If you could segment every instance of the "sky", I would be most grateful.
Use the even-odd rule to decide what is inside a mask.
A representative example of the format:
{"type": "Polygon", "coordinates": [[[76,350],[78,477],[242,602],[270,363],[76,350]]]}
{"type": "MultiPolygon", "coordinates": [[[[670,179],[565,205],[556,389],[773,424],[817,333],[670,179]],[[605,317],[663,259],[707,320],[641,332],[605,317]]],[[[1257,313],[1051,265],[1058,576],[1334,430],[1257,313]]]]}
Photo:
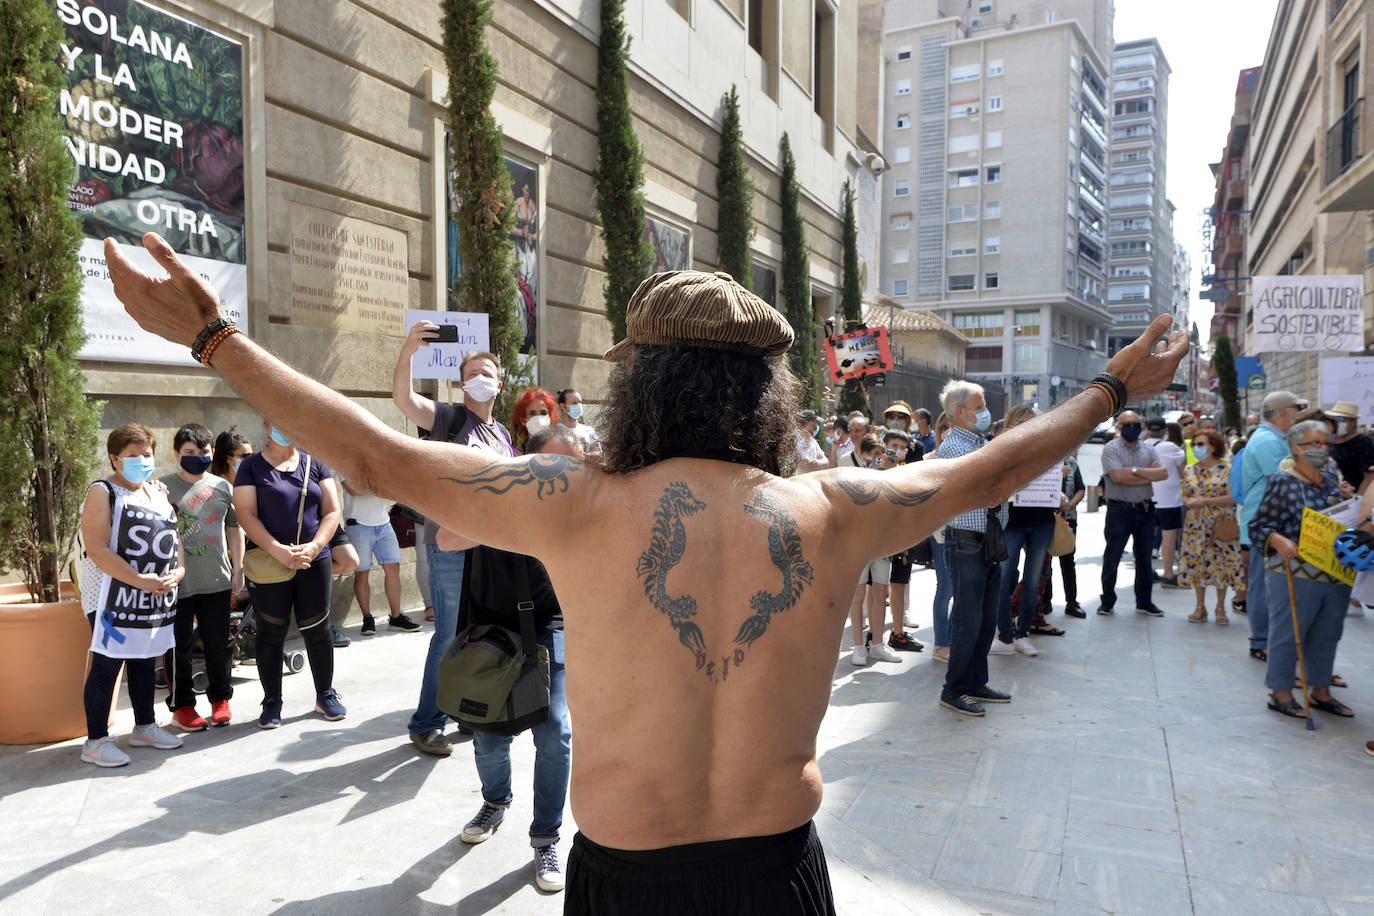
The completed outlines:
{"type": "Polygon", "coordinates": [[[1120,42],[1152,37],[1158,39],[1172,70],[1169,82],[1166,177],[1168,198],[1175,204],[1175,239],[1186,248],[1193,264],[1190,319],[1197,324],[1205,345],[1214,305],[1199,297],[1204,256],[1201,230],[1204,210],[1212,205],[1215,187],[1209,164],[1218,160],[1227,137],[1239,70],[1261,65],[1278,0],[1115,0],[1115,41],[1120,42]]]}

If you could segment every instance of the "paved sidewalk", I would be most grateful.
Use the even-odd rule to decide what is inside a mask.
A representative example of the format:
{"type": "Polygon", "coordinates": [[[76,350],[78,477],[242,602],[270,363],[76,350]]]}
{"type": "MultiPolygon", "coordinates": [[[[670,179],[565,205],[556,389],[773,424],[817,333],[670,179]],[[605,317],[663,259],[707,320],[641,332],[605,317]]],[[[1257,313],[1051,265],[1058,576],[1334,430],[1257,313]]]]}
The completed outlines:
{"type": "MultiPolygon", "coordinates": [[[[1336,667],[1353,686],[1337,693],[1358,715],[1352,722],[1322,715],[1314,732],[1264,709],[1263,666],[1245,656],[1246,618],[1226,629],[1186,623],[1192,592],[1156,591],[1169,616],[1156,621],[1131,613],[1125,598],[1115,618],[1095,617],[1102,517],[1081,515],[1080,579],[1088,620],[1053,618],[1069,635],[1037,638],[1039,658],[993,657],[993,684],[1015,693],[1012,705],[990,707],[986,719],[964,719],[936,706],[944,668],[925,653],[859,670],[838,646],[834,693],[818,742],[826,797],[816,821],[826,847],[839,909],[846,916],[922,913],[1374,913],[1374,761],[1362,749],[1374,732],[1374,619],[1350,618],[1336,667]]],[[[285,678],[284,727],[263,733],[254,726],[260,693],[252,667],[240,668],[233,727],[188,736],[181,751],[134,750],[130,767],[101,771],[78,762],[79,741],[44,747],[0,747],[0,913],[142,912],[375,914],[379,913],[554,914],[562,898],[535,890],[527,836],[533,751],[528,737],[516,739],[514,761],[517,798],[502,829],[485,845],[465,847],[455,837],[481,802],[469,744],[459,745],[449,760],[419,755],[404,738],[428,636],[385,632],[358,640],[356,616],[348,628],[354,645],[337,652],[337,683],[350,712],[343,722],[327,723],[314,714],[308,672],[285,678]]],[[[913,584],[912,606],[927,625],[934,574],[921,570],[913,584]]],[[[132,718],[125,701],[113,732],[124,746],[132,718]]],[[[561,847],[565,854],[574,828],[569,814],[561,847]]]]}

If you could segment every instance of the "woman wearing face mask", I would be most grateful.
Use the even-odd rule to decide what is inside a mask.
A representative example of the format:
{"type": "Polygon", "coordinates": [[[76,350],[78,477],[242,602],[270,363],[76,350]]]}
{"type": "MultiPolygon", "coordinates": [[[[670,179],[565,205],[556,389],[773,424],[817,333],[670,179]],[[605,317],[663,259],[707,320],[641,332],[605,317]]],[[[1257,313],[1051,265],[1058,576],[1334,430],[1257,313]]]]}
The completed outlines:
{"type": "MultiPolygon", "coordinates": [[[[1328,464],[1331,438],[1329,424],[1319,421],[1295,422],[1286,435],[1294,462],[1290,469],[1277,471],[1269,480],[1259,507],[1249,526],[1252,549],[1263,551],[1270,622],[1266,682],[1271,691],[1268,708],[1288,716],[1301,717],[1308,715],[1293,695],[1296,655],[1292,614],[1296,614],[1313,708],[1347,718],[1354,712],[1331,696],[1332,669],[1348,606],[1351,588],[1298,556],[1298,543],[1304,507],[1321,511],[1342,500],[1337,470],[1328,464]],[[1292,570],[1296,609],[1290,605],[1285,560],[1292,570]]],[[[1261,613],[1257,606],[1250,612],[1261,613]]]]}
{"type": "Polygon", "coordinates": [[[264,694],[259,724],[262,729],[279,727],[283,702],[281,691],[282,671],[281,660],[288,625],[293,613],[305,645],[316,692],[315,709],[330,721],[344,718],[346,711],[332,685],[334,648],[328,625],[333,566],[328,545],[340,522],[340,509],[330,469],[296,447],[286,435],[266,421],[262,426],[268,442],[263,450],[243,460],[234,480],[234,505],[240,525],[247,537],[247,578],[257,623],[256,654],[258,671],[264,694]],[[268,574],[262,582],[253,580],[253,550],[263,551],[267,555],[256,560],[268,574]],[[273,569],[284,569],[287,579],[271,581],[273,569]]]}
{"type": "Polygon", "coordinates": [[[229,481],[232,486],[237,469],[241,461],[253,453],[251,441],[233,426],[219,434],[215,439],[209,473],[229,481]]]}
{"type": "Polygon", "coordinates": [[[510,427],[516,448],[523,454],[530,437],[560,421],[560,413],[554,396],[543,388],[531,387],[526,389],[517,399],[512,411],[510,427]]]}
{"type": "Polygon", "coordinates": [[[209,473],[212,463],[210,430],[198,423],[183,425],[175,435],[173,444],[180,471],[160,479],[177,514],[187,573],[179,588],[174,631],[176,643],[170,658],[164,660],[169,686],[168,706],[173,710],[173,721],[188,731],[201,731],[209,725],[222,726],[230,724],[230,672],[232,661],[229,624],[230,596],[243,587],[243,535],[234,512],[232,487],[227,480],[209,473]],[[209,722],[197,713],[192,685],[192,652],[198,630],[204,654],[211,714],[209,722]]]}
{"type": "Polygon", "coordinates": [[[156,725],[154,711],[156,659],[173,646],[178,586],[185,574],[177,531],[177,516],[162,487],[152,482],[156,437],[144,426],[130,422],[112,431],[107,440],[108,460],[114,472],[89,487],[81,508],[81,532],[85,556],[81,576],[82,606],[93,629],[90,663],[83,692],[88,734],[80,759],[101,767],[126,766],[131,759],[108,736],[108,722],[119,670],[124,666],[136,723],[128,745],[171,750],[181,746],[183,740],[156,725]]]}
{"type": "Polygon", "coordinates": [[[1244,594],[1246,572],[1239,537],[1220,541],[1214,536],[1217,523],[1227,518],[1234,523],[1236,516],[1235,503],[1228,481],[1230,470],[1226,460],[1228,452],[1220,433],[1204,430],[1196,433],[1193,442],[1193,452],[1198,461],[1184,470],[1181,481],[1182,503],[1187,509],[1178,564],[1178,581],[1181,587],[1193,587],[1196,595],[1196,609],[1188,618],[1189,622],[1204,623],[1207,618],[1206,592],[1209,587],[1216,588],[1215,623],[1222,626],[1230,624],[1226,609],[1227,590],[1231,587],[1244,594]]]}

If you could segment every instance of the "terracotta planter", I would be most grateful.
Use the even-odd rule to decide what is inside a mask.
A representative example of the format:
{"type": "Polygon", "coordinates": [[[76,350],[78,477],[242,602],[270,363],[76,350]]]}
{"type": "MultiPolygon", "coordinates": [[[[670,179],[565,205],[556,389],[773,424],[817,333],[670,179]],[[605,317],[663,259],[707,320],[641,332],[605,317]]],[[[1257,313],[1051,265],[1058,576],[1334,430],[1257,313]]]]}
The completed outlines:
{"type": "Polygon", "coordinates": [[[56,603],[29,603],[29,593],[23,584],[0,586],[0,744],[22,745],[62,741],[86,735],[82,693],[91,633],[69,581],[61,585],[63,600],[56,603]]]}

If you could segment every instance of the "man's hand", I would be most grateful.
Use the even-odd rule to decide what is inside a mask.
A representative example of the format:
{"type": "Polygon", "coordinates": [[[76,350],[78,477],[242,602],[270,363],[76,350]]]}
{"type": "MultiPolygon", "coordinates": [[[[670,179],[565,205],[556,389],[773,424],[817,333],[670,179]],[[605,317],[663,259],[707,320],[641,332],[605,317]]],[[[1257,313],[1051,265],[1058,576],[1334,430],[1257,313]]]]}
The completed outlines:
{"type": "Polygon", "coordinates": [[[1275,533],[1270,536],[1270,545],[1282,557],[1290,561],[1298,558],[1298,545],[1290,539],[1280,534],[1275,533]]]}
{"type": "Polygon", "coordinates": [[[402,345],[401,352],[402,357],[408,360],[416,353],[421,346],[428,346],[431,333],[437,331],[439,326],[432,322],[424,320],[418,322],[410,328],[409,332],[402,345]]]}
{"type": "Polygon", "coordinates": [[[1136,341],[1120,350],[1108,363],[1106,371],[1121,380],[1127,388],[1127,403],[1136,402],[1161,393],[1174,377],[1178,364],[1189,349],[1188,335],[1181,329],[1168,333],[1173,319],[1166,314],[1156,318],[1136,341]]]}
{"type": "Polygon", "coordinates": [[[124,255],[111,237],[105,240],[106,264],[117,296],[141,328],[175,343],[190,347],[204,328],[220,316],[220,303],[214,289],[180,261],[171,247],[160,235],[150,232],[143,236],[144,246],[168,273],[168,277],[154,278],[140,270],[124,255]]]}

